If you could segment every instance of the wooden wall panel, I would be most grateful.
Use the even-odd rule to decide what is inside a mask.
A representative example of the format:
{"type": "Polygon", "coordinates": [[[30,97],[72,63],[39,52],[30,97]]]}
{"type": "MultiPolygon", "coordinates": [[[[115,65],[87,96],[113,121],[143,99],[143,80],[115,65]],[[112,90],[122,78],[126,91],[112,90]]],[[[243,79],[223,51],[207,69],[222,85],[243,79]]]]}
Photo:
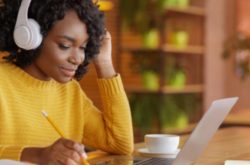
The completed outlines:
{"type": "MultiPolygon", "coordinates": [[[[225,81],[225,86],[226,90],[225,91],[225,95],[230,96],[239,96],[240,98],[238,103],[237,104],[235,109],[238,111],[243,110],[250,110],[250,92],[249,94],[250,86],[250,79],[249,75],[245,80],[240,79],[240,77],[236,75],[235,60],[235,56],[233,56],[226,62],[227,68],[226,66],[225,81]]],[[[249,0],[233,0],[233,5],[232,5],[226,8],[232,10],[227,11],[227,27],[226,31],[228,36],[230,37],[230,35],[235,34],[235,33],[240,31],[245,33],[249,35],[250,37],[250,5],[249,0]]]]}
{"type": "Polygon", "coordinates": [[[236,12],[237,16],[236,20],[237,26],[236,24],[237,31],[243,32],[244,33],[250,35],[250,9],[249,11],[250,7],[250,1],[248,0],[238,0],[237,3],[237,7],[236,5],[237,14],[236,12]]]}

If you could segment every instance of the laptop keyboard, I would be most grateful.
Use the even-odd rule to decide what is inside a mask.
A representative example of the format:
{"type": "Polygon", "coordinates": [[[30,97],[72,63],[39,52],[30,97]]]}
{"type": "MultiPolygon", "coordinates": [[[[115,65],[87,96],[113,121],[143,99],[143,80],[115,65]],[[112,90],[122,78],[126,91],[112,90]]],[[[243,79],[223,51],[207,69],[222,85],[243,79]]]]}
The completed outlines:
{"type": "Polygon", "coordinates": [[[111,158],[113,159],[101,160],[94,163],[89,163],[92,165],[171,165],[174,159],[172,158],[134,158],[134,160],[132,159],[121,159],[111,158]]]}
{"type": "Polygon", "coordinates": [[[137,162],[132,163],[135,165],[171,165],[174,159],[164,158],[149,158],[151,159],[141,160],[137,162]]]}

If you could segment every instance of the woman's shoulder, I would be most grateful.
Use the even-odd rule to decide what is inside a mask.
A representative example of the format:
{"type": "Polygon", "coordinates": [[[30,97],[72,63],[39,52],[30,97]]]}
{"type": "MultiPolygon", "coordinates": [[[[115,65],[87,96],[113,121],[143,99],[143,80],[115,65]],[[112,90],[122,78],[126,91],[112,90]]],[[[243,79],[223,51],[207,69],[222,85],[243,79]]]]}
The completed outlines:
{"type": "Polygon", "coordinates": [[[15,65],[2,59],[0,61],[0,74],[10,74],[10,72],[15,66],[15,65]]]}
{"type": "Polygon", "coordinates": [[[1,83],[0,87],[1,86],[4,84],[10,84],[8,83],[12,81],[15,80],[16,75],[17,74],[13,73],[13,71],[15,67],[15,65],[6,61],[0,60],[0,85],[1,83]]]}

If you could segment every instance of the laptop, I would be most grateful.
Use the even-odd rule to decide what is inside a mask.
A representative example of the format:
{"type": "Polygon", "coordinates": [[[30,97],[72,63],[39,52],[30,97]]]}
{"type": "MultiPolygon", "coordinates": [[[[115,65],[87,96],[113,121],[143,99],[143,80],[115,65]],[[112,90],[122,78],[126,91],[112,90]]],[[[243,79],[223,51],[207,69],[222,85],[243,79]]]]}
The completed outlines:
{"type": "MultiPolygon", "coordinates": [[[[140,165],[190,165],[196,161],[196,160],[205,148],[209,141],[215,133],[227,115],[238,100],[238,97],[232,97],[230,98],[226,98],[213,101],[211,105],[202,118],[186,142],[181,150],[175,158],[146,158],[134,157],[133,160],[126,160],[129,164],[140,165]]],[[[93,163],[99,165],[106,164],[104,165],[113,164],[126,164],[125,159],[117,158],[113,157],[113,158],[105,160],[102,162],[93,163]]]]}

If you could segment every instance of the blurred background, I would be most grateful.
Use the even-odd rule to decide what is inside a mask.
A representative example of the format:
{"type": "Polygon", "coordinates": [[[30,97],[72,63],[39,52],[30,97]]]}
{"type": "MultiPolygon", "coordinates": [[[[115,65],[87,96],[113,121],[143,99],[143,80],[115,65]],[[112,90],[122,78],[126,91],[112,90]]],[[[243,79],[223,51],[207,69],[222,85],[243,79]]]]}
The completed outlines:
{"type": "MultiPolygon", "coordinates": [[[[141,141],[145,133],[152,133],[154,132],[184,134],[191,131],[214,99],[226,97],[237,96],[241,97],[239,101],[232,112],[225,121],[223,126],[239,125],[250,126],[250,81],[249,77],[250,43],[250,0],[215,0],[99,0],[100,8],[105,12],[107,29],[111,32],[113,43],[113,58],[116,69],[122,76],[126,91],[129,98],[133,120],[135,137],[135,141],[141,141]]],[[[83,89],[98,107],[102,107],[96,82],[96,74],[93,66],[91,65],[88,73],[80,82],[83,89]]]]}

